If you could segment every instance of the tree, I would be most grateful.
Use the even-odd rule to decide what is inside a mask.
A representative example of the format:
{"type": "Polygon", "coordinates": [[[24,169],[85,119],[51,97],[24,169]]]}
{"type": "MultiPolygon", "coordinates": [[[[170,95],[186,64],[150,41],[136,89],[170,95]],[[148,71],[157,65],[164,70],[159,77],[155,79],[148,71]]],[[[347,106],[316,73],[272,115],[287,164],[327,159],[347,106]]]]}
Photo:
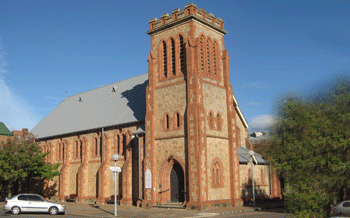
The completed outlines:
{"type": "Polygon", "coordinates": [[[350,186],[350,91],[350,80],[342,80],[326,90],[328,91],[306,99],[294,96],[290,96],[286,98],[279,104],[278,113],[278,120],[271,134],[273,138],[267,147],[266,156],[270,159],[287,185],[284,191],[287,209],[302,217],[325,217],[330,210],[330,207],[334,202],[350,196],[344,196],[344,190],[349,190],[350,186]]]}
{"type": "Polygon", "coordinates": [[[45,158],[50,152],[42,153],[40,148],[35,143],[35,137],[31,134],[27,133],[23,135],[14,136],[5,143],[2,143],[0,147],[0,176],[1,184],[3,184],[2,188],[7,190],[8,196],[11,196],[13,187],[16,181],[20,180],[26,184],[29,184],[29,180],[35,178],[51,179],[61,173],[58,170],[59,164],[53,165],[45,162],[45,158]]]}

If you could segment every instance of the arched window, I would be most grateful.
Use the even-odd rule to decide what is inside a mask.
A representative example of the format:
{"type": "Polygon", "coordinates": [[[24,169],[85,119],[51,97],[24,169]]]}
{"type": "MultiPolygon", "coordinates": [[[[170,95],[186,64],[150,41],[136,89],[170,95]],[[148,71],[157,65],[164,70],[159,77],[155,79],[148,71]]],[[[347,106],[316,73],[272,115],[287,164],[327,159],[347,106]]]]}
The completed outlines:
{"type": "Polygon", "coordinates": [[[217,50],[217,45],[215,41],[214,40],[213,47],[213,71],[214,75],[217,75],[217,57],[215,56],[217,56],[216,52],[217,54],[216,48],[217,50]]]}
{"type": "Polygon", "coordinates": [[[171,38],[171,46],[172,58],[171,56],[172,60],[171,58],[172,64],[172,74],[174,75],[176,74],[175,55],[175,42],[173,38],[171,38]]]}
{"type": "Polygon", "coordinates": [[[200,39],[200,57],[201,71],[203,74],[204,70],[204,39],[202,36],[200,39]]]}
{"type": "Polygon", "coordinates": [[[211,167],[211,179],[212,187],[215,188],[220,188],[224,186],[223,181],[224,181],[223,174],[223,166],[219,158],[217,157],[213,159],[211,167]]]}
{"type": "Polygon", "coordinates": [[[165,78],[167,78],[167,47],[165,42],[163,40],[163,73],[165,78]]]}
{"type": "Polygon", "coordinates": [[[185,66],[186,61],[185,52],[185,47],[184,40],[182,35],[180,35],[180,55],[181,71],[184,75],[185,74],[185,70],[186,64],[185,66]]]}
{"type": "Polygon", "coordinates": [[[206,48],[207,52],[207,71],[208,75],[211,75],[211,71],[210,58],[210,41],[211,40],[207,39],[207,50],[206,48]]]}

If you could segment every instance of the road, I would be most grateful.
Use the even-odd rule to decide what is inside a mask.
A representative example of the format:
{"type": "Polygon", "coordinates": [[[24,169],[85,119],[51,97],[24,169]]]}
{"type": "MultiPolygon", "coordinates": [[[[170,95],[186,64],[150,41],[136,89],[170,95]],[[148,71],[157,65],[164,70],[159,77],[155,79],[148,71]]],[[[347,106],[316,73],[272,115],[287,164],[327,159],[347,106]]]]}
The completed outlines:
{"type": "MultiPolygon", "coordinates": [[[[196,216],[191,216],[194,217],[201,218],[208,217],[212,217],[229,218],[233,217],[242,218],[277,218],[294,217],[290,215],[286,215],[283,210],[283,209],[279,208],[281,209],[273,209],[264,211],[260,211],[250,212],[238,214],[223,215],[217,216],[213,216],[209,214],[204,213],[200,213],[201,215],[197,214],[196,216]]],[[[81,216],[76,216],[67,214],[65,215],[56,215],[54,216],[46,214],[28,214],[13,215],[10,213],[6,213],[4,212],[1,207],[0,212],[0,217],[12,217],[23,218],[27,217],[40,218],[52,218],[56,217],[67,218],[72,218],[83,217],[81,216]]],[[[155,213],[153,217],[158,217],[155,213]]],[[[122,216],[117,216],[120,217],[122,216]]]]}
{"type": "Polygon", "coordinates": [[[280,218],[289,218],[293,217],[293,216],[289,214],[285,214],[283,208],[279,208],[277,209],[273,209],[261,211],[250,212],[238,214],[225,215],[221,216],[217,216],[217,217],[224,218],[229,218],[233,217],[242,218],[280,218]]]}

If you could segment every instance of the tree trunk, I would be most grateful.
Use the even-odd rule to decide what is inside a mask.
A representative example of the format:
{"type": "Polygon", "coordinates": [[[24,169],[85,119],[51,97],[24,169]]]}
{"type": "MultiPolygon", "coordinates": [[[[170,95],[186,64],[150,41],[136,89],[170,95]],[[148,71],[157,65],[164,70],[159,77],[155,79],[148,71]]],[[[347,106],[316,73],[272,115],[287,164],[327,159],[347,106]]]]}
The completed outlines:
{"type": "Polygon", "coordinates": [[[8,198],[12,197],[12,182],[8,182],[8,198]]]}

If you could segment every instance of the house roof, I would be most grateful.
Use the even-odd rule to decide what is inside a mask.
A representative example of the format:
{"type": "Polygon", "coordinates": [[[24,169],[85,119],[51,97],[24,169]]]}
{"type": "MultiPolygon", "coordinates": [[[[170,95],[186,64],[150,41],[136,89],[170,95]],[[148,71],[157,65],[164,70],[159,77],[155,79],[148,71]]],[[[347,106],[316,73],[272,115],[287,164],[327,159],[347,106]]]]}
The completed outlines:
{"type": "MultiPolygon", "coordinates": [[[[249,150],[245,148],[239,146],[238,148],[238,152],[239,162],[240,163],[246,164],[250,162],[250,158],[251,158],[249,154],[249,150]]],[[[254,155],[257,161],[257,164],[269,164],[269,162],[263,158],[260,154],[256,153],[254,153],[254,155]]]]}
{"type": "Polygon", "coordinates": [[[253,144],[259,144],[265,141],[267,141],[271,140],[271,135],[267,134],[265,135],[264,135],[256,137],[249,137],[249,139],[252,143],[253,144]]]}
{"type": "Polygon", "coordinates": [[[38,139],[62,135],[72,133],[91,130],[106,127],[142,121],[145,119],[146,107],[146,87],[148,83],[148,73],[141,75],[95,89],[65,98],[62,102],[32,129],[31,131],[38,139]]]}
{"type": "Polygon", "coordinates": [[[9,130],[3,122],[0,122],[0,135],[12,136],[13,134],[13,133],[9,131],[9,130]]]}

